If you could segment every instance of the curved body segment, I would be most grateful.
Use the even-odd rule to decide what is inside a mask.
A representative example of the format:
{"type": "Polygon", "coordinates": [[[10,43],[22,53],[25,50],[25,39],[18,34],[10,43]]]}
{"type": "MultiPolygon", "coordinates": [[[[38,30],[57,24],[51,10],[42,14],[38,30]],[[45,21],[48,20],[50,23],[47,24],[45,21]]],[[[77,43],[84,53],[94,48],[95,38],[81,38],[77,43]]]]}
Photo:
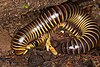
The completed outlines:
{"type": "Polygon", "coordinates": [[[14,50],[17,55],[24,54],[25,54],[27,50],[26,48],[29,44],[31,41],[35,41],[36,40],[41,36],[45,34],[50,32],[51,31],[58,25],[62,22],[68,21],[72,24],[79,28],[82,32],[82,35],[77,35],[77,31],[75,31],[75,29],[71,27],[69,26],[71,25],[66,25],[65,28],[67,29],[75,35],[75,38],[73,39],[69,42],[65,44],[65,49],[62,49],[64,53],[73,54],[77,54],[84,53],[95,47],[100,36],[100,32],[99,28],[94,20],[82,10],[78,7],[75,5],[73,5],[69,3],[65,2],[66,3],[63,3],[59,5],[54,6],[46,9],[44,13],[38,18],[34,21],[29,24],[17,32],[12,41],[12,46],[11,46],[13,50],[14,50]]]}

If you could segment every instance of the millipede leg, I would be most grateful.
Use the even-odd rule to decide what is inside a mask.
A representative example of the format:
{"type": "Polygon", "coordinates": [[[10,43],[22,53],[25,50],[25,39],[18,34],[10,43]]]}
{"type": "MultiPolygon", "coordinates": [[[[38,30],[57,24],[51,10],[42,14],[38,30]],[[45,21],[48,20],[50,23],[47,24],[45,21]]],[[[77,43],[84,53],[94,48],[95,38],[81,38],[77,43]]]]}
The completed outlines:
{"type": "Polygon", "coordinates": [[[50,34],[49,37],[46,42],[46,48],[48,52],[49,50],[55,55],[57,55],[58,54],[54,47],[51,45],[50,38],[50,34]]]}

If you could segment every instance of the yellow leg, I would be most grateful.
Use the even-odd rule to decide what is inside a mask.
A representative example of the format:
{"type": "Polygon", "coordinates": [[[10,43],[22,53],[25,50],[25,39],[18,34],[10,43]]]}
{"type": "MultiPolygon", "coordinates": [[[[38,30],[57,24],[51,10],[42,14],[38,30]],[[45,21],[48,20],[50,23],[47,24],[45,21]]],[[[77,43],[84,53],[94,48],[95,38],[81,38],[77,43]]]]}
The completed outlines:
{"type": "Polygon", "coordinates": [[[50,40],[50,34],[49,37],[46,42],[46,48],[48,52],[49,50],[55,55],[57,55],[58,54],[56,50],[55,51],[54,47],[52,47],[50,40]]]}
{"type": "MultiPolygon", "coordinates": [[[[35,42],[39,43],[38,44],[38,46],[42,44],[42,43],[46,41],[46,48],[48,52],[49,50],[55,55],[57,55],[58,54],[56,50],[55,51],[54,47],[52,47],[50,40],[50,34],[46,33],[48,34],[45,34],[39,39],[35,41],[34,41],[28,45],[26,47],[26,52],[25,50],[24,54],[27,53],[28,50],[37,46],[35,45],[36,43],[35,42]]],[[[65,27],[66,24],[65,23],[61,23],[58,25],[58,27],[63,26],[61,27],[65,27]]],[[[56,28],[55,27],[54,31],[51,31],[52,34],[54,32],[56,28]]],[[[62,30],[61,32],[63,32],[62,30]]]]}
{"type": "Polygon", "coordinates": [[[35,47],[38,46],[39,46],[46,41],[49,36],[47,35],[49,34],[44,34],[42,37],[36,40],[31,42],[30,44],[26,46],[26,49],[30,49],[35,47]]]}

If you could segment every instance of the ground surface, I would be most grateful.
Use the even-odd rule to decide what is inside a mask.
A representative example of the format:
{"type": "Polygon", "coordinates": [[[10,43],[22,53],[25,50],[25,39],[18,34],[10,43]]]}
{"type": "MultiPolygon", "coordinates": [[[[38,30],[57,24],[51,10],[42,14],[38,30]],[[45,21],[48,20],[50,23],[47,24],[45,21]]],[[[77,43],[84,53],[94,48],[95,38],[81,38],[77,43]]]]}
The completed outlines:
{"type": "MultiPolygon", "coordinates": [[[[92,50],[86,54],[77,55],[75,56],[65,55],[61,55],[55,56],[51,54],[53,53],[48,52],[45,50],[37,50],[35,49],[31,51],[27,54],[23,56],[15,56],[12,52],[11,47],[10,49],[11,41],[12,37],[14,36],[14,32],[19,29],[23,27],[29,23],[37,17],[39,16],[40,12],[39,10],[44,8],[58,4],[59,4],[66,1],[67,0],[0,0],[0,67],[100,67],[100,47],[96,48],[92,50]]],[[[97,22],[100,27],[100,1],[98,0],[82,0],[72,0],[73,2],[78,3],[80,7],[86,10],[90,15],[95,18],[97,22]]],[[[100,45],[100,43],[97,44],[100,45]]]]}

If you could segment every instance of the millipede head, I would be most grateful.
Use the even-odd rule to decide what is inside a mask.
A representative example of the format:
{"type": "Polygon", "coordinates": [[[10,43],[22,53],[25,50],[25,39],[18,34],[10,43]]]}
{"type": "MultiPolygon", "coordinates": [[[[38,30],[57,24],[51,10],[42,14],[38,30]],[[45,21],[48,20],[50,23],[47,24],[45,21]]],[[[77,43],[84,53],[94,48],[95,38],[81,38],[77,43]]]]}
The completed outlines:
{"type": "Polygon", "coordinates": [[[29,51],[27,50],[14,50],[14,53],[17,55],[23,55],[27,53],[29,51]]]}
{"type": "Polygon", "coordinates": [[[23,55],[27,53],[28,51],[29,50],[35,47],[31,44],[28,45],[23,47],[24,46],[18,47],[20,48],[10,47],[15,51],[13,52],[17,55],[23,55]]]}

